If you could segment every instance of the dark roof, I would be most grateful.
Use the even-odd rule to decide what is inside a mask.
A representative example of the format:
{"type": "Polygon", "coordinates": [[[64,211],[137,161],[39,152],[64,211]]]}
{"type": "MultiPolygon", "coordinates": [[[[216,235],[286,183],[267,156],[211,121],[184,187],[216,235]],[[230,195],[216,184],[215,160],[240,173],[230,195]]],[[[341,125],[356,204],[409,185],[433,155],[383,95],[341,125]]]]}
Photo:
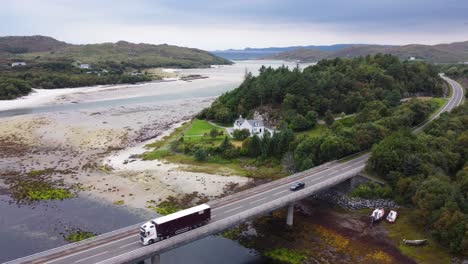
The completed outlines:
{"type": "Polygon", "coordinates": [[[251,126],[256,127],[263,127],[264,125],[262,120],[246,120],[251,126]]]}

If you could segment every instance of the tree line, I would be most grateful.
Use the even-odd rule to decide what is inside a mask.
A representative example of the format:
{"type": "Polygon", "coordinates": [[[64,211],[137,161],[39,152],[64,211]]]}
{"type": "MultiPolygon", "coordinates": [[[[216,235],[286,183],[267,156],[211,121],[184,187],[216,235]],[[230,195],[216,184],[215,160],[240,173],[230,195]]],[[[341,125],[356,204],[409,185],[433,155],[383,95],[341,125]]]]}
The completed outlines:
{"type": "Polygon", "coordinates": [[[415,206],[415,216],[431,233],[435,238],[455,253],[468,253],[468,103],[451,111],[443,114],[425,128],[423,133],[415,135],[408,130],[400,130],[387,137],[373,147],[371,156],[367,166],[368,170],[376,173],[387,181],[391,189],[386,195],[396,199],[400,203],[415,206]]]}
{"type": "Polygon", "coordinates": [[[33,88],[47,89],[66,88],[111,84],[133,84],[138,82],[151,81],[152,77],[145,75],[134,75],[125,74],[121,65],[108,64],[103,68],[99,68],[99,70],[85,70],[79,69],[69,63],[52,62],[36,65],[23,67],[16,69],[2,69],[0,72],[0,100],[9,99],[13,99],[17,97],[29,94],[33,88]]]}
{"type": "Polygon", "coordinates": [[[296,131],[304,130],[310,128],[308,121],[316,115],[320,117],[341,113],[350,114],[360,111],[371,101],[382,101],[391,106],[397,106],[402,98],[412,95],[434,95],[439,96],[444,93],[444,86],[438,75],[438,70],[435,66],[422,62],[416,62],[400,61],[396,56],[377,54],[378,55],[347,59],[339,58],[328,60],[323,60],[314,65],[301,70],[297,67],[292,70],[284,66],[276,69],[263,67],[259,70],[259,75],[246,74],[244,81],[238,88],[224,94],[217,99],[211,106],[200,113],[199,117],[213,120],[223,123],[230,123],[239,115],[250,117],[256,109],[263,106],[270,106],[273,111],[277,111],[282,119],[288,122],[289,126],[296,131]]]}

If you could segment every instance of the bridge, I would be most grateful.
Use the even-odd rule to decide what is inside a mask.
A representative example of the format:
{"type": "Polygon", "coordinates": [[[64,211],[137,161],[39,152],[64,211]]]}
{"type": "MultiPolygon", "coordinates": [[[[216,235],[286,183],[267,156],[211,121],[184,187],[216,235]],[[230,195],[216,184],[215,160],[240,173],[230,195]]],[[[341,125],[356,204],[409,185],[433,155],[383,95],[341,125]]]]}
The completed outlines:
{"type": "MultiPolygon", "coordinates": [[[[181,246],[204,237],[215,234],[249,220],[281,208],[288,207],[287,224],[293,225],[293,215],[294,203],[303,199],[321,190],[334,186],[355,176],[363,169],[370,155],[368,152],[339,161],[333,161],[293,175],[274,181],[222,198],[209,203],[212,209],[212,218],[209,224],[148,246],[142,246],[139,242],[138,232],[139,224],[114,231],[89,239],[42,252],[5,263],[10,264],[30,263],[35,264],[90,264],[133,263],[149,259],[153,264],[160,263],[159,254],[181,246]],[[294,192],[289,189],[290,184],[297,181],[305,182],[305,188],[294,192]]],[[[464,101],[464,90],[458,83],[442,75],[452,88],[452,96],[443,108],[426,122],[423,127],[444,112],[450,111],[464,101]]],[[[421,127],[414,131],[420,131],[421,127]]]]}

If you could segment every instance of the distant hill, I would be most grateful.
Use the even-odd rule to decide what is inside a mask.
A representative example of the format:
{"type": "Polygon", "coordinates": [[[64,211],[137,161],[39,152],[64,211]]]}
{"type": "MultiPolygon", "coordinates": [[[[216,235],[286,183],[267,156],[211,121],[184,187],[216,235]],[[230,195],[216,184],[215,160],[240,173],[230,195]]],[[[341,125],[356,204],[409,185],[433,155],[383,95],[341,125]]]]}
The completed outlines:
{"type": "Polygon", "coordinates": [[[327,51],[334,51],[348,47],[353,46],[358,46],[363,44],[337,44],[333,45],[323,45],[297,46],[279,47],[257,48],[231,49],[225,50],[220,50],[212,51],[212,53],[218,56],[231,60],[244,60],[264,58],[270,57],[282,52],[286,52],[301,49],[313,49],[326,52],[327,51]]]}
{"type": "Polygon", "coordinates": [[[18,37],[0,37],[0,61],[7,61],[24,60],[31,63],[38,62],[61,61],[79,61],[83,63],[89,63],[112,62],[121,63],[138,68],[169,66],[188,68],[186,67],[204,67],[215,64],[231,64],[229,60],[221,58],[203,50],[175,46],[164,44],[157,45],[149,44],[136,44],[124,41],[113,43],[78,45],[70,44],[62,42],[50,37],[38,36],[32,36],[18,37]]]}
{"type": "Polygon", "coordinates": [[[68,44],[50,37],[42,36],[8,36],[6,37],[0,37],[0,54],[3,53],[17,54],[33,52],[43,52],[54,51],[70,45],[68,44]]]}
{"type": "Polygon", "coordinates": [[[431,62],[444,63],[454,63],[468,61],[468,41],[447,44],[429,45],[425,45],[415,44],[400,46],[374,45],[353,45],[333,50],[324,51],[316,48],[303,48],[281,52],[263,57],[266,59],[292,60],[307,61],[311,62],[325,59],[339,57],[348,57],[350,58],[359,56],[372,55],[379,53],[385,53],[394,55],[402,59],[407,59],[411,57],[431,62]]]}

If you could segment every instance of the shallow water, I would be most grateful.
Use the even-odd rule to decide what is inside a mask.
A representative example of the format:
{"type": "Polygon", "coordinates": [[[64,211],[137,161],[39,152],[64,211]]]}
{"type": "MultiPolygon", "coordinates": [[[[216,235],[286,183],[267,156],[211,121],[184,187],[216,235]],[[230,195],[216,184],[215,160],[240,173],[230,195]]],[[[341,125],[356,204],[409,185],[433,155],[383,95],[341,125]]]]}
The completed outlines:
{"type": "MultiPolygon", "coordinates": [[[[0,262],[9,260],[32,254],[62,245],[67,244],[61,233],[71,228],[78,228],[88,232],[103,233],[145,221],[155,216],[146,211],[130,210],[125,207],[118,207],[114,205],[82,197],[61,201],[54,201],[40,204],[35,206],[25,206],[19,207],[11,201],[7,195],[0,193],[0,262]]],[[[79,93],[71,95],[71,100],[77,99],[78,103],[65,102],[32,108],[17,109],[5,111],[0,111],[0,117],[19,115],[54,112],[58,113],[80,111],[87,109],[135,106],[152,104],[156,105],[173,100],[217,96],[238,86],[241,82],[245,73],[249,71],[256,75],[258,67],[265,64],[274,67],[278,67],[284,64],[292,68],[296,64],[277,61],[243,61],[231,66],[222,66],[218,68],[180,70],[187,74],[203,74],[210,78],[188,82],[167,82],[142,84],[118,89],[88,93],[79,93]]],[[[173,263],[186,263],[187,259],[196,264],[225,263],[260,263],[261,259],[249,250],[243,247],[236,242],[219,236],[212,236],[194,242],[161,255],[162,262],[166,264],[173,263]]]]}
{"type": "MultiPolygon", "coordinates": [[[[157,215],[142,210],[130,210],[82,197],[61,201],[56,201],[29,206],[19,207],[11,201],[7,195],[0,195],[0,262],[11,260],[67,244],[61,233],[70,228],[79,228],[83,230],[100,234],[142,222],[157,215]]],[[[261,259],[252,252],[235,242],[220,236],[211,236],[170,251],[161,255],[161,261],[166,264],[184,263],[189,258],[193,264],[228,263],[261,263],[261,259]]]]}
{"type": "MultiPolygon", "coordinates": [[[[179,70],[183,75],[193,74],[197,74],[210,77],[208,79],[204,79],[189,81],[153,82],[134,85],[124,85],[116,89],[98,91],[86,94],[78,93],[71,97],[78,99],[66,103],[47,105],[30,108],[19,108],[8,110],[0,111],[0,117],[4,117],[40,113],[68,111],[77,111],[96,108],[114,107],[162,102],[172,100],[209,97],[218,96],[237,87],[242,81],[245,74],[250,71],[254,75],[258,74],[258,69],[263,65],[275,68],[285,65],[291,68],[297,66],[294,63],[281,61],[238,61],[234,65],[205,69],[185,69],[179,70]]],[[[311,64],[298,64],[302,68],[311,64]]]]}

